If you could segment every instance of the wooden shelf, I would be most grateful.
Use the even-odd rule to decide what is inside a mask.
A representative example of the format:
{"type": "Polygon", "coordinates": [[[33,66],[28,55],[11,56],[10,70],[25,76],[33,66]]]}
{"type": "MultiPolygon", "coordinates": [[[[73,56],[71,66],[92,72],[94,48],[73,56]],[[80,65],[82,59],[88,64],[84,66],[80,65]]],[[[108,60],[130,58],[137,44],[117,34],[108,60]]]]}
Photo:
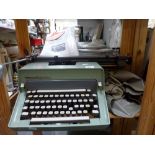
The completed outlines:
{"type": "MultiPolygon", "coordinates": [[[[110,119],[114,119],[125,118],[129,118],[127,117],[123,117],[117,116],[113,114],[110,112],[109,113],[110,119]]],[[[132,118],[138,118],[140,114],[141,113],[137,113],[135,117],[132,118]]]]}

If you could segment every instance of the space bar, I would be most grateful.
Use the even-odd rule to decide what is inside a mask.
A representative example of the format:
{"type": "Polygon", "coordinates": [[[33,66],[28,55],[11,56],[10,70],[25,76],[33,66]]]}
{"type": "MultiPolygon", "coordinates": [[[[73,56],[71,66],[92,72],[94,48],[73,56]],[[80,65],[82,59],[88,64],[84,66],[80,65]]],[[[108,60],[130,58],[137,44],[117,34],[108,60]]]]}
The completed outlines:
{"type": "Polygon", "coordinates": [[[30,124],[34,125],[32,124],[44,124],[59,123],[78,123],[85,122],[89,123],[90,121],[89,116],[80,116],[78,117],[57,117],[49,118],[51,117],[45,118],[31,118],[30,123],[30,124]]]}

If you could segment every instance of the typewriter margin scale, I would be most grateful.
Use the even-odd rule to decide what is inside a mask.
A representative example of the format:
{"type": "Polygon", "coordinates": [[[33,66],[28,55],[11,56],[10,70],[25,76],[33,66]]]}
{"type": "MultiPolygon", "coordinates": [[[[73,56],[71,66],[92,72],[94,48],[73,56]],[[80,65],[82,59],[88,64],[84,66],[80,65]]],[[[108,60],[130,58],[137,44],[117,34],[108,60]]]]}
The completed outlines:
{"type": "Polygon", "coordinates": [[[106,98],[104,88],[104,71],[102,67],[95,62],[78,62],[74,65],[54,65],[50,66],[47,62],[43,62],[39,63],[31,63],[24,66],[24,67],[19,70],[19,80],[20,92],[17,98],[11,117],[8,126],[16,130],[28,130],[32,131],[39,130],[82,130],[101,129],[106,127],[110,124],[110,120],[108,111],[106,98]],[[98,84],[97,89],[97,95],[100,114],[100,118],[90,119],[90,123],[75,123],[77,124],[69,123],[64,123],[46,124],[32,125],[30,124],[30,120],[21,120],[20,118],[26,95],[24,87],[25,87],[24,84],[27,77],[36,78],[34,77],[40,76],[41,79],[46,77],[46,76],[52,80],[54,79],[58,80],[71,78],[72,79],[80,79],[78,78],[87,79],[96,79],[98,84]],[[66,73],[64,77],[60,76],[62,77],[59,76],[63,74],[63,71],[66,71],[67,73],[75,71],[74,72],[71,76],[71,74],[67,75],[66,73]],[[57,75],[52,73],[56,72],[61,72],[57,75]],[[79,77],[79,73],[81,73],[80,76],[82,77],[79,77]],[[39,74],[41,73],[39,72],[43,73],[45,74],[39,74]]]}

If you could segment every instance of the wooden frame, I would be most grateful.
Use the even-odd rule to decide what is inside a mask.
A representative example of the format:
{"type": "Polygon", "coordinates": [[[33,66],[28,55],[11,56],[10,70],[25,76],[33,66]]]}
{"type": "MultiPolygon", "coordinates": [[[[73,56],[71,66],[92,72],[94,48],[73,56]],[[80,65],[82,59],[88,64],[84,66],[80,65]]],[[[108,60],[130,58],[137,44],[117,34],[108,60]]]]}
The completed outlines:
{"type": "MultiPolygon", "coordinates": [[[[133,71],[138,74],[140,74],[141,63],[143,62],[144,55],[145,45],[147,30],[147,24],[148,20],[131,20],[127,19],[129,20],[123,20],[123,30],[122,34],[121,51],[120,49],[121,55],[125,55],[132,56],[133,60],[132,64],[133,65],[129,66],[129,70],[133,71]]],[[[155,105],[153,97],[155,91],[154,87],[155,83],[154,84],[155,76],[154,66],[155,64],[155,54],[153,54],[149,65],[148,76],[147,75],[146,87],[143,98],[142,110],[141,112],[138,130],[138,134],[151,134],[155,133],[154,127],[154,112],[155,114],[154,105],[155,105]],[[150,123],[150,118],[152,118],[153,122],[153,123],[150,123]],[[146,112],[148,113],[147,118],[145,116],[146,112]],[[151,80],[149,81],[150,76],[151,80]],[[154,85],[151,84],[153,83],[154,85]],[[150,98],[152,99],[147,99],[150,98]]],[[[24,57],[25,55],[24,50],[27,49],[31,51],[30,43],[29,40],[27,24],[27,20],[22,20],[18,19],[20,20],[15,20],[16,30],[17,41],[18,43],[20,53],[20,57],[24,57]]],[[[0,117],[4,117],[5,118],[3,122],[3,128],[1,128],[1,134],[13,134],[12,130],[8,129],[7,126],[8,121],[10,114],[10,109],[8,97],[6,88],[5,83],[6,82],[2,81],[0,83],[0,93],[5,95],[0,95],[0,109],[4,109],[0,111],[0,117]]],[[[120,134],[123,133],[119,130],[125,127],[121,124],[126,124],[128,123],[123,123],[121,122],[126,122],[125,118],[112,118],[114,122],[114,127],[117,127],[112,129],[117,129],[118,132],[115,132],[115,134],[120,134]]],[[[155,48],[153,44],[152,45],[152,50],[155,50],[155,48]]]]}

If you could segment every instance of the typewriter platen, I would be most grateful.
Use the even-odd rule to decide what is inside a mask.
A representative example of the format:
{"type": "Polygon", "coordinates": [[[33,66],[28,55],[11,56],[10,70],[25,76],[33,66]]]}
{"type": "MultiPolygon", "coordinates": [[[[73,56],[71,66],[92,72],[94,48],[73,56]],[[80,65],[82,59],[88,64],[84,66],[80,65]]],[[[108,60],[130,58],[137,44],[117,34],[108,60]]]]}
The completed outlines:
{"type": "Polygon", "coordinates": [[[9,124],[10,128],[18,129],[37,130],[35,129],[52,130],[71,130],[75,129],[79,130],[84,129],[95,129],[104,127],[110,124],[107,105],[105,96],[104,85],[104,70],[97,63],[93,62],[78,62],[74,65],[50,65],[46,62],[41,62],[39,63],[32,63],[28,64],[19,70],[19,81],[20,91],[15,105],[12,114],[9,124]]]}

